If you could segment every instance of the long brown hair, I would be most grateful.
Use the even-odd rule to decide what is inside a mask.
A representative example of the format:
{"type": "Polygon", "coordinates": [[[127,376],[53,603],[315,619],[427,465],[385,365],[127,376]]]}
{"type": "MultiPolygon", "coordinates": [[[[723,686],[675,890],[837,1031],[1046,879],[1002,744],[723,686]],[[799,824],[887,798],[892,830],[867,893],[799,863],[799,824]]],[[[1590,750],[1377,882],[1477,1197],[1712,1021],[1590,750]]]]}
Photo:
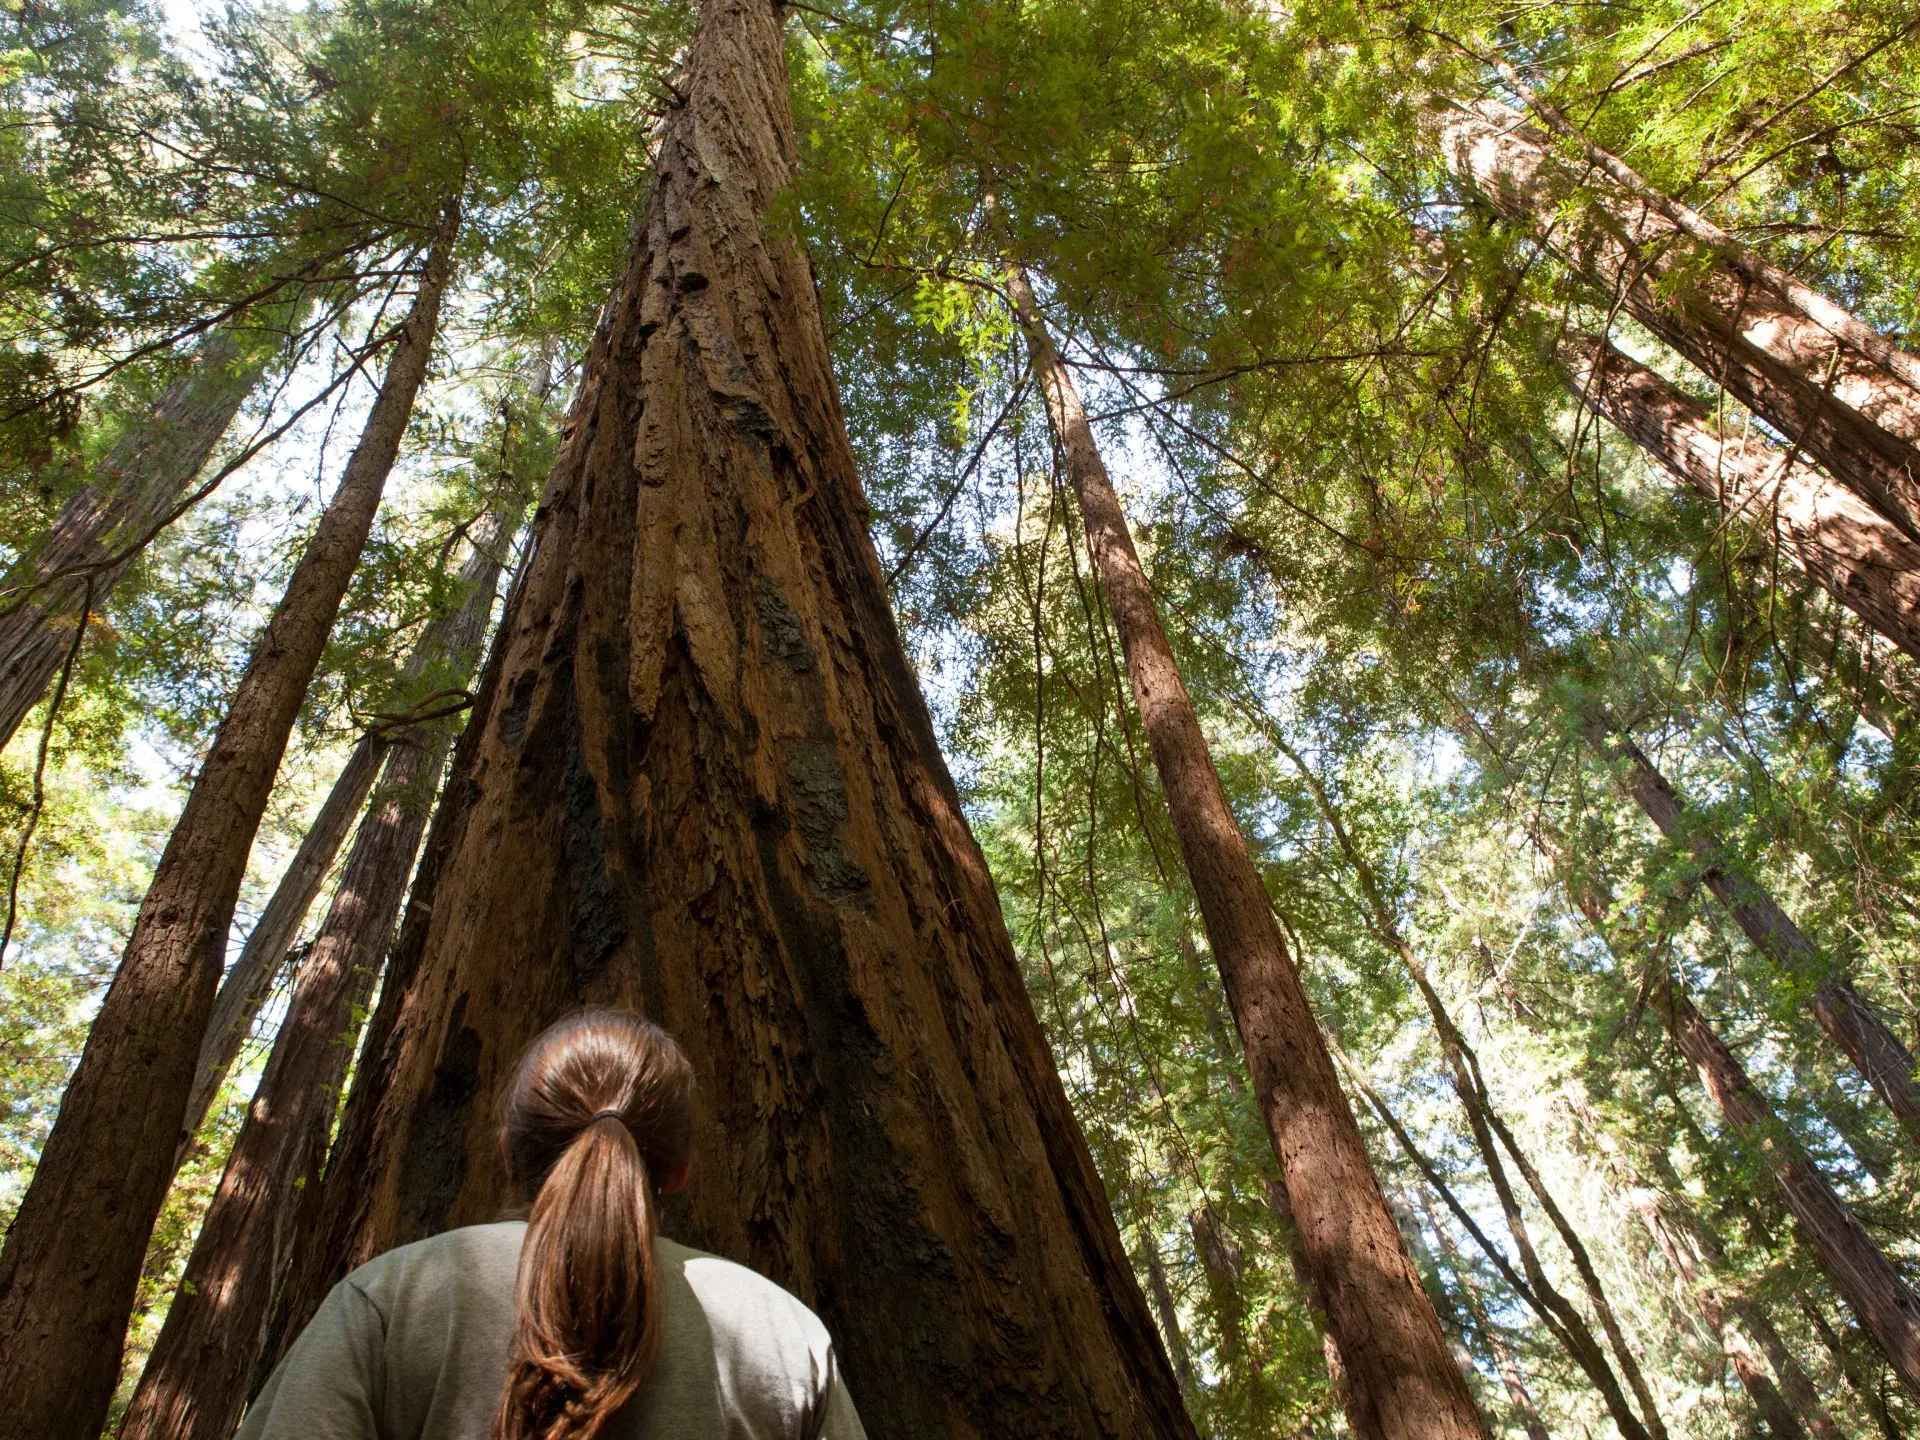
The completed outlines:
{"type": "Polygon", "coordinates": [[[662,1309],[654,1255],[660,1184],[689,1158],[693,1075],[682,1049],[665,1030],[625,1011],[587,1010],[563,1019],[538,1036],[522,1059],[506,1108],[502,1142],[512,1179],[532,1202],[519,1266],[510,1368],[494,1424],[494,1440],[590,1440],[645,1381],[658,1354],[662,1309]]]}

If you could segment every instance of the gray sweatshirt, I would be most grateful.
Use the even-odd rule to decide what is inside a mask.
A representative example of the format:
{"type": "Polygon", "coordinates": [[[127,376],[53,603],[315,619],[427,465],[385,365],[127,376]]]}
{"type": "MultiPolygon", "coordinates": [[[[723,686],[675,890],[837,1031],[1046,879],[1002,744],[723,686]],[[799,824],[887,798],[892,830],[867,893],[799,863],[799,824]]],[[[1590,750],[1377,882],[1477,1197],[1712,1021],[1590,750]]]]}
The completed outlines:
{"type": "MultiPolygon", "coordinates": [[[[459,1229],[389,1252],[357,1270],[335,1287],[247,1412],[238,1440],[487,1440],[504,1386],[515,1313],[515,1280],[525,1223],[507,1222],[459,1229]]],[[[662,1342],[653,1374],[625,1410],[601,1433],[605,1440],[671,1436],[699,1440],[864,1440],[864,1432],[838,1371],[829,1336],[812,1312],[777,1285],[744,1267],[660,1238],[656,1254],[663,1293],[662,1342]]]]}

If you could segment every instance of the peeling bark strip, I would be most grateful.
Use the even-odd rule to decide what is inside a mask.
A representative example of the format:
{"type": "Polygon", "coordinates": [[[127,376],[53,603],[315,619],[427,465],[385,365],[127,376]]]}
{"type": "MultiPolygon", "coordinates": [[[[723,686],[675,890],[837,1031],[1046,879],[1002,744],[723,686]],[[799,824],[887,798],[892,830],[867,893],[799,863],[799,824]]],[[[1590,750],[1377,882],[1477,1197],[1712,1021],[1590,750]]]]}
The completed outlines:
{"type": "Polygon", "coordinates": [[[293,725],[365,542],[426,369],[459,219],[459,204],[450,201],[403,331],[358,445],[245,671],[151,882],[118,973],[102,1005],[31,1183],[0,1253],[0,1371],[9,1377],[9,1400],[0,1410],[0,1440],[94,1440],[107,1413],[146,1244],[170,1180],[197,1057],[222,969],[222,955],[246,860],[293,725]]]}
{"type": "MultiPolygon", "coordinates": [[[[101,562],[147,530],[180,502],[264,373],[269,350],[260,340],[226,328],[207,337],[187,370],[166,389],[141,423],[133,426],[108,451],[97,480],[67,502],[38,546],[0,581],[0,594],[70,566],[101,562]]],[[[0,608],[17,600],[19,606],[0,617],[0,749],[4,747],[46,691],[70,647],[86,582],[77,574],[31,594],[0,601],[0,608]]],[[[131,559],[94,575],[93,608],[97,615],[131,559]]]]}
{"type": "Polygon", "coordinates": [[[1920,545],[1860,498],[1758,435],[1722,436],[1709,408],[1598,337],[1573,333],[1560,342],[1559,358],[1576,398],[1627,435],[1653,459],[1727,515],[1748,520],[1768,532],[1782,555],[1891,643],[1920,660],[1920,545]]]}
{"type": "MultiPolygon", "coordinates": [[[[339,1093],[359,1034],[358,1020],[381,970],[452,738],[442,730],[423,734],[400,736],[388,749],[380,784],[358,831],[267,1065],[119,1433],[120,1440],[224,1440],[234,1432],[248,1393],[247,1381],[264,1347],[270,1308],[288,1263],[299,1204],[307,1187],[318,1184],[339,1093]]],[[[498,520],[463,568],[464,601],[423,633],[407,667],[417,675],[431,661],[466,662],[460,678],[470,675],[499,584],[498,553],[509,538],[498,520]]]]}
{"type": "Polygon", "coordinates": [[[1049,337],[1024,274],[1013,268],[1006,284],[1079,501],[1086,532],[1123,648],[1131,687],[1250,1068],[1257,1101],[1278,1161],[1308,1269],[1346,1376],[1345,1403],[1355,1434],[1370,1437],[1483,1437],[1487,1434],[1376,1177],[1265,891],[1214,766],[1118,502],[1070,376],[1049,337]]]}
{"type": "MultiPolygon", "coordinates": [[[[1911,1053],[1844,973],[1827,965],[1817,948],[1761,886],[1729,869],[1707,844],[1696,848],[1701,878],[1757,949],[1792,979],[1808,986],[1811,1010],[1820,1027],[1848,1058],[1915,1143],[1920,1143],[1920,1090],[1911,1053]]],[[[1681,798],[1637,745],[1600,713],[1583,718],[1581,735],[1603,759],[1623,765],[1619,783],[1664,836],[1687,839],[1681,798]]]]}
{"type": "Polygon", "coordinates": [[[695,1179],[667,1212],[668,1233],[757,1267],[817,1307],[833,1332],[870,1433],[881,1436],[1191,1437],[1176,1385],[1030,1003],[983,858],[966,825],[890,610],[837,400],[808,261],[776,209],[795,166],[781,20],[765,0],[706,0],[661,140],[653,191],[542,505],[535,553],[500,636],[395,957],[395,972],[336,1145],[316,1232],[288,1289],[291,1335],[336,1275],[387,1246],[495,1215],[507,1192],[497,1144],[497,1101],[521,1049],[548,1022],[585,1001],[640,1007],[675,1032],[699,1075],[695,1179]]]}
{"type": "Polygon", "coordinates": [[[1532,230],[1576,272],[1736,397],[1914,539],[1920,533],[1920,393],[1849,346],[1785,299],[1684,235],[1674,222],[1644,201],[1587,185],[1552,153],[1547,138],[1497,103],[1429,110],[1423,118],[1450,168],[1500,213],[1532,230]],[[1568,202],[1578,217],[1569,227],[1561,217],[1568,202]]]}

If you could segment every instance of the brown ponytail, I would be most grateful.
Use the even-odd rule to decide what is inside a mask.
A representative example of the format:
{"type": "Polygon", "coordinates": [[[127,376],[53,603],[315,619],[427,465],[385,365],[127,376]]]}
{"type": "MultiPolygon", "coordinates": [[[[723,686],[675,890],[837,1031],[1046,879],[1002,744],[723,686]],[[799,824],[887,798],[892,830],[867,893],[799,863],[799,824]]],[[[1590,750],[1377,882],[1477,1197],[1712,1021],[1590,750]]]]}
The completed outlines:
{"type": "Polygon", "coordinates": [[[502,1143],[513,1181],[532,1201],[517,1279],[516,1321],[508,1376],[494,1424],[494,1440],[590,1440],[647,1379],[660,1346],[661,1304],[654,1254],[660,1184],[689,1157],[692,1071],[678,1044],[661,1028],[623,1011],[583,1011],[550,1027],[528,1048],[507,1103],[502,1143]]]}

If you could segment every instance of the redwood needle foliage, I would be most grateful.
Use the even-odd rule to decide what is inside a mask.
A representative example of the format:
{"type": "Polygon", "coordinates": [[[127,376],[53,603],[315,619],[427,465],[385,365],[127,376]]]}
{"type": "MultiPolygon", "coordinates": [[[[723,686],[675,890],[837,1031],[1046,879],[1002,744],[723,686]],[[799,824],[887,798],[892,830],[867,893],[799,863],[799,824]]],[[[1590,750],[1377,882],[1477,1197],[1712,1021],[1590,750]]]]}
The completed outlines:
{"type": "MultiPolygon", "coordinates": [[[[841,0],[783,7],[786,110],[755,117],[754,255],[804,248],[833,375],[784,381],[811,427],[842,413],[863,493],[788,493],[782,559],[754,540],[712,571],[863,607],[859,640],[805,641],[839,742],[687,810],[706,834],[760,833],[852,938],[804,983],[860,989],[868,830],[905,856],[945,758],[961,803],[939,863],[964,874],[976,840],[995,889],[952,904],[988,956],[996,903],[1023,983],[978,999],[1004,1035],[1043,1034],[1070,1108],[886,1025],[886,1064],[857,1077],[799,1008],[783,1018],[792,1154],[840,1137],[873,1096],[907,1094],[891,1073],[1076,1155],[1076,1126],[1098,1173],[1020,1235],[1076,1259],[1045,1354],[1088,1360],[1089,1391],[1144,1408],[1179,1396],[1198,1434],[1381,1434],[1342,1362],[1131,684],[1122,634],[1007,289],[1017,266],[1079,391],[1162,626],[1371,1167],[1488,1434],[1782,1438],[1908,1435],[1920,1423],[1920,20],[1883,1],[841,0]],[[875,680],[888,600],[913,673],[875,680]],[[924,695],[940,757],[903,738],[924,695]]],[[[668,372],[635,276],[688,239],[648,207],[735,196],[711,115],[688,115],[708,63],[694,2],[331,0],[305,6],[10,0],[0,6],[0,688],[25,716],[0,754],[0,1212],[31,1184],[63,1094],[187,791],[360,431],[449,196],[464,198],[440,340],[377,519],[281,765],[227,946],[231,962],[362,739],[454,746],[380,992],[356,1004],[329,1168],[260,1346],[262,1366],[291,1338],[379,1108],[434,1065],[392,1039],[408,987],[453,956],[433,887],[504,904],[462,858],[467,807],[501,806],[487,764],[516,708],[512,577],[533,557],[535,606],[571,593],[662,715],[709,676],[721,623],[759,633],[780,596],[726,609],[641,585],[666,547],[654,486],[568,532],[578,590],[539,569],[558,526],[609,501],[627,471],[590,448],[648,410],[624,365],[668,372]],[[477,546],[493,545],[506,578],[487,666],[409,660],[466,599],[477,546]]],[[[155,1221],[108,1428],[120,1424],[331,900],[332,875],[288,952],[155,1221]]],[[[697,870],[555,709],[552,872],[497,883],[662,907],[697,870]]],[[[731,443],[753,431],[743,375],[814,334],[782,259],[739,270],[743,230],[702,271],[675,260],[671,324],[767,338],[702,371],[731,443]]],[[[677,1219],[804,1284],[858,1259],[793,1177],[744,1179],[734,1211],[697,1193],[677,1219]]],[[[558,948],[527,993],[689,1006],[708,983],[715,1012],[737,1001],[690,894],[685,926],[645,910],[687,953],[561,973],[558,948]]],[[[862,1411],[1039,1431],[1067,1404],[1013,1353],[862,1411]]],[[[965,1312],[974,1245],[940,1232],[937,1165],[890,1132],[912,1186],[900,1223],[968,1248],[918,1269],[881,1241],[870,1271],[901,1315],[965,1312]]],[[[433,1224],[481,1204],[480,1179],[435,1201],[433,1224]]],[[[821,1160],[857,1211],[876,1182],[821,1160]]]]}

